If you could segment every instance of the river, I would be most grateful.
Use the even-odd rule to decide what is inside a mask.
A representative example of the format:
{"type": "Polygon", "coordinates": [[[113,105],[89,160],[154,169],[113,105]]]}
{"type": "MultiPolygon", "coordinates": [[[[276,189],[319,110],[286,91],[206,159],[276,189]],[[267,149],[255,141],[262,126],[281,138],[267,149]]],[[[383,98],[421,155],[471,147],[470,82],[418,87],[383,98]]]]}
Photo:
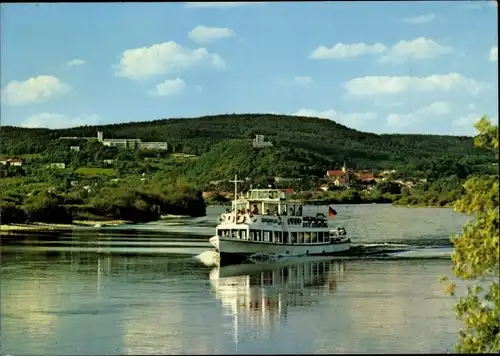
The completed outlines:
{"type": "MultiPolygon", "coordinates": [[[[444,208],[406,208],[387,205],[340,205],[335,207],[339,215],[330,224],[344,226],[362,255],[343,258],[292,258],[283,262],[260,265],[247,264],[218,267],[213,264],[214,252],[207,242],[216,224],[216,217],[224,208],[209,207],[206,218],[177,218],[147,224],[115,228],[79,228],[74,231],[1,235],[1,338],[0,353],[17,355],[30,354],[70,355],[135,354],[338,353],[409,353],[451,352],[460,326],[453,311],[456,298],[445,295],[439,277],[451,277],[450,238],[469,218],[444,208]]],[[[459,294],[464,290],[459,284],[459,294]]]]}

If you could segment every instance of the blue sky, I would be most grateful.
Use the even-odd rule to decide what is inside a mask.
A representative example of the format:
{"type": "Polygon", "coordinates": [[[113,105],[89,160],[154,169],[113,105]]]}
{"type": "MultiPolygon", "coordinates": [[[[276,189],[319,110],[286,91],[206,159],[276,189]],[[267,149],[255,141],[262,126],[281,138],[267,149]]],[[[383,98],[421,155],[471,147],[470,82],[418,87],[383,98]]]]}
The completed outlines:
{"type": "Polygon", "coordinates": [[[489,2],[367,2],[207,3],[1,4],[1,51],[2,125],[60,128],[88,124],[99,124],[228,113],[278,113],[325,117],[359,130],[380,133],[413,133],[474,134],[473,124],[483,113],[498,121],[497,9],[489,2]]]}

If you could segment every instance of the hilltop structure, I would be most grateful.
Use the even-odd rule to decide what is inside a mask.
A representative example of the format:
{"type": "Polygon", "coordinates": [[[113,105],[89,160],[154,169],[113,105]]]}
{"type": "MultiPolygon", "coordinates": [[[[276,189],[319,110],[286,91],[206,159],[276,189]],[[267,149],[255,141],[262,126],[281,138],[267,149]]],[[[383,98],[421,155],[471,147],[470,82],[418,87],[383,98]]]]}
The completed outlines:
{"type": "Polygon", "coordinates": [[[264,135],[256,135],[256,136],[253,140],[253,147],[256,148],[272,147],[273,146],[272,142],[266,141],[264,141],[264,135]]]}
{"type": "MultiPolygon", "coordinates": [[[[142,150],[168,150],[169,147],[167,142],[144,142],[140,139],[136,138],[131,139],[127,138],[105,139],[103,131],[98,131],[97,134],[97,141],[101,143],[106,146],[112,147],[125,148],[131,149],[138,148],[142,150]]],[[[96,137],[60,137],[60,139],[71,140],[85,139],[86,140],[95,140],[96,137]]],[[[78,149],[74,148],[79,146],[72,146],[71,149],[76,150],[78,149]]]]}
{"type": "Polygon", "coordinates": [[[138,148],[144,150],[168,150],[168,142],[142,142],[142,140],[136,138],[134,139],[121,138],[113,139],[105,139],[103,131],[98,131],[97,134],[98,141],[102,143],[103,145],[113,147],[128,148],[132,149],[133,148],[138,148]]]}

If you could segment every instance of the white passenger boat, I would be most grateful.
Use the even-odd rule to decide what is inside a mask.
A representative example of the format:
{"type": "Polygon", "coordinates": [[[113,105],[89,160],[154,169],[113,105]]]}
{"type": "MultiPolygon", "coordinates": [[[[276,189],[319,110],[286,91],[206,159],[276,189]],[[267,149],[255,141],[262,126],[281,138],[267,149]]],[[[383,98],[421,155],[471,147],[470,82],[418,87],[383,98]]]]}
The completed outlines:
{"type": "Polygon", "coordinates": [[[287,202],[285,192],[275,189],[252,189],[243,197],[238,197],[238,180],[235,176],[235,199],[232,204],[232,210],[220,215],[215,235],[209,241],[220,255],[221,260],[245,257],[269,255],[294,256],[311,255],[326,255],[344,252],[350,249],[351,243],[344,228],[329,229],[327,215],[336,215],[335,210],[328,206],[329,211],[323,213],[318,210],[312,214],[304,212],[304,204],[287,202]]]}

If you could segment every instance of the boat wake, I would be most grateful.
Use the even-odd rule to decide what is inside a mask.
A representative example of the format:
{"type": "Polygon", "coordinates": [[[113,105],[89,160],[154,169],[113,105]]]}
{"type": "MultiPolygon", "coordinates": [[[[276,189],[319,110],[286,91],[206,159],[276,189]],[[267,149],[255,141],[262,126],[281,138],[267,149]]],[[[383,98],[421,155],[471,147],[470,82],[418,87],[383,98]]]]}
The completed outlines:
{"type": "Polygon", "coordinates": [[[346,255],[350,257],[365,258],[449,258],[453,249],[453,245],[448,241],[448,243],[436,243],[433,245],[427,245],[419,243],[420,244],[405,243],[391,242],[379,243],[357,244],[353,245],[350,250],[346,255]]]}
{"type": "MultiPolygon", "coordinates": [[[[325,260],[329,259],[336,260],[412,260],[416,259],[427,260],[450,259],[453,248],[449,247],[435,248],[413,248],[407,245],[395,245],[388,243],[384,244],[371,244],[371,246],[353,246],[350,251],[341,255],[331,256],[310,256],[276,255],[264,253],[257,253],[248,257],[246,263],[259,264],[266,263],[275,263],[286,260],[299,262],[311,259],[315,260],[318,259],[325,260]]],[[[194,257],[207,266],[217,266],[221,262],[219,254],[214,251],[206,251],[194,257]]]]}

